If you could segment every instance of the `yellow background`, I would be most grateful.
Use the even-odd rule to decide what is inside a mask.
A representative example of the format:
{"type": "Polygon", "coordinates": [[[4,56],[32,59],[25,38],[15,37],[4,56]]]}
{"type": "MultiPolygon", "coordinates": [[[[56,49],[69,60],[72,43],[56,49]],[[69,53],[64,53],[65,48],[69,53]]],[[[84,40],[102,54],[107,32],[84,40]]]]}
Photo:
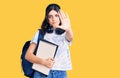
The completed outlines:
{"type": "Polygon", "coordinates": [[[71,78],[120,78],[120,4],[119,0],[1,0],[0,3],[0,78],[25,78],[22,71],[21,66],[20,60],[21,50],[26,40],[30,40],[40,26],[43,20],[46,6],[50,3],[54,2],[59,4],[65,12],[66,10],[70,16],[72,28],[74,33],[74,38],[72,46],[70,46],[72,62],[73,66],[73,70],[69,71],[68,72],[68,77],[71,78]]]}

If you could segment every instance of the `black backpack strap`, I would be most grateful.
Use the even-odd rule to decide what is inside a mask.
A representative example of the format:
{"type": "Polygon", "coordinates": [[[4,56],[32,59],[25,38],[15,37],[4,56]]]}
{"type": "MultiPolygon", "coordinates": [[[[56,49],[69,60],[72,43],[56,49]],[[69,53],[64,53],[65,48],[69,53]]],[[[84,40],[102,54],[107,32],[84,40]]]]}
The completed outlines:
{"type": "Polygon", "coordinates": [[[45,34],[43,34],[41,29],[38,29],[39,31],[37,43],[42,39],[43,39],[44,35],[45,34]]]}
{"type": "Polygon", "coordinates": [[[38,29],[39,31],[37,42],[37,45],[34,53],[36,56],[36,53],[39,43],[40,40],[44,38],[44,34],[42,33],[41,29],[38,29]]]}

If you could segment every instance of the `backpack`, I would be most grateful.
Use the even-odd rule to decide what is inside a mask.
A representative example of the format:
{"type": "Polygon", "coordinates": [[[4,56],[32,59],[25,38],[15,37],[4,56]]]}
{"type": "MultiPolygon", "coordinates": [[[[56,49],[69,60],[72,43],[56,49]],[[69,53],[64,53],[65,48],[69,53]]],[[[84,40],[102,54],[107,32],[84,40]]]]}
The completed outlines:
{"type": "MultiPolygon", "coordinates": [[[[30,45],[30,41],[26,41],[22,49],[21,59],[22,63],[21,61],[22,69],[23,71],[25,76],[30,77],[32,77],[34,72],[34,69],[32,69],[32,65],[34,64],[25,59],[25,55],[27,51],[27,49],[28,49],[30,45]]],[[[38,41],[37,39],[37,44],[34,54],[36,54],[36,52],[38,45],[39,40],[43,39],[44,35],[42,34],[40,29],[39,28],[38,41]]]]}

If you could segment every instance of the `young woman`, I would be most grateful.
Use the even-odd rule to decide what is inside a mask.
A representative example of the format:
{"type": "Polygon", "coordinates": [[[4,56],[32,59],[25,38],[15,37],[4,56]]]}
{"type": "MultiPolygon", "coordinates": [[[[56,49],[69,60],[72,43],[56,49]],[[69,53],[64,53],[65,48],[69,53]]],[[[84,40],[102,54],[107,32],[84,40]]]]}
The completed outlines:
{"type": "Polygon", "coordinates": [[[70,24],[70,20],[68,14],[63,12],[63,10],[61,10],[59,5],[57,4],[49,4],[46,9],[45,19],[44,20],[41,26],[41,30],[44,35],[44,39],[49,41],[53,43],[58,45],[59,46],[54,59],[52,58],[45,59],[36,57],[33,53],[34,53],[37,43],[38,35],[39,32],[37,31],[35,35],[31,41],[30,47],[29,47],[25,56],[25,58],[29,61],[33,63],[41,64],[51,69],[49,75],[47,76],[37,71],[34,72],[33,78],[67,78],[66,70],[68,70],[72,69],[72,65],[71,63],[69,47],[68,46],[70,45],[73,38],[73,34],[70,24]]]}

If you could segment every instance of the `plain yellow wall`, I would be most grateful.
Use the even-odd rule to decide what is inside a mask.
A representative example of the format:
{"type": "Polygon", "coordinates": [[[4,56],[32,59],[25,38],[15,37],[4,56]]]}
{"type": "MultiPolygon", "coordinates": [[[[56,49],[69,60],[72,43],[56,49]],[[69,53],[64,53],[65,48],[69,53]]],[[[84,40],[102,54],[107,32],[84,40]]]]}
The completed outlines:
{"type": "Polygon", "coordinates": [[[120,4],[119,0],[1,0],[0,3],[0,78],[25,78],[22,71],[21,66],[20,56],[23,45],[26,40],[30,40],[40,26],[43,20],[46,6],[50,3],[54,2],[59,4],[65,12],[68,12],[69,16],[70,16],[72,28],[74,33],[74,38],[72,46],[70,46],[73,69],[70,71],[68,71],[68,77],[71,78],[120,78],[120,4]]]}

